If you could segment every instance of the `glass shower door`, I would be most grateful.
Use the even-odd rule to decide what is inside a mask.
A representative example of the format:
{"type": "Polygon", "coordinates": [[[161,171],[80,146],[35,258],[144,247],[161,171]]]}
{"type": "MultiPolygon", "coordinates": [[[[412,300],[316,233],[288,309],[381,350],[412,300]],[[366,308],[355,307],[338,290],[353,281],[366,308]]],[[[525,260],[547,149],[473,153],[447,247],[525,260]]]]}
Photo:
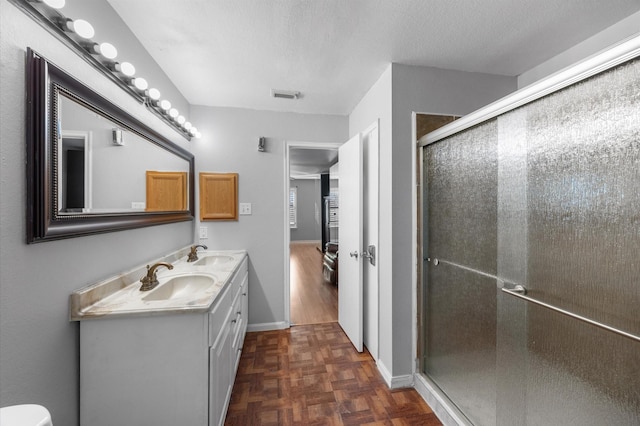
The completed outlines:
{"type": "Polygon", "coordinates": [[[492,121],[476,129],[475,135],[463,134],[454,136],[445,143],[437,143],[424,148],[425,193],[424,198],[424,275],[428,284],[424,292],[425,329],[423,370],[474,424],[495,424],[496,396],[496,301],[497,163],[496,122],[492,121]]]}
{"type": "MultiPolygon", "coordinates": [[[[528,302],[503,291],[500,297],[499,328],[505,336],[504,341],[498,340],[498,356],[508,365],[512,356],[519,364],[510,371],[515,376],[498,376],[498,386],[513,397],[507,407],[501,407],[504,400],[500,397],[498,424],[640,425],[640,342],[604,329],[598,323],[640,335],[640,117],[640,61],[635,60],[498,117],[499,135],[500,169],[514,169],[510,182],[500,176],[499,185],[509,186],[497,208],[507,216],[518,211],[515,206],[524,207],[527,214],[515,221],[498,219],[500,233],[510,245],[498,245],[498,260],[513,270],[525,267],[524,275],[516,280],[527,288],[528,302]],[[555,308],[595,321],[591,324],[558,312],[555,308]],[[516,256],[506,253],[506,246],[527,248],[516,256]],[[511,231],[523,227],[527,235],[509,235],[511,231]],[[513,408],[521,414],[514,419],[513,408]],[[510,343],[507,335],[517,336],[510,343]]],[[[501,278],[508,273],[499,269],[501,278]]]]}
{"type": "Polygon", "coordinates": [[[423,148],[423,323],[422,370],[474,425],[640,425],[640,341],[614,332],[618,330],[640,337],[640,93],[640,60],[634,60],[423,148]],[[594,321],[590,324],[559,312],[556,308],[594,321]],[[526,288],[526,301],[513,291],[517,284],[526,288]]]}

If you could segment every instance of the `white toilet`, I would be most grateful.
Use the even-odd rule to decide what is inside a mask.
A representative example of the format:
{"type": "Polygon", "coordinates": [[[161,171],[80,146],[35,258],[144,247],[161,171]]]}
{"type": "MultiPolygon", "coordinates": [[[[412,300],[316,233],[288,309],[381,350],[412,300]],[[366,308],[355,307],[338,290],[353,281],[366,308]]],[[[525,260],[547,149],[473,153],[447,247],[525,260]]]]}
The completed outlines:
{"type": "Polygon", "coordinates": [[[24,404],[20,405],[9,406],[0,408],[0,426],[52,426],[51,416],[48,410],[42,406],[34,404],[24,404]]]}

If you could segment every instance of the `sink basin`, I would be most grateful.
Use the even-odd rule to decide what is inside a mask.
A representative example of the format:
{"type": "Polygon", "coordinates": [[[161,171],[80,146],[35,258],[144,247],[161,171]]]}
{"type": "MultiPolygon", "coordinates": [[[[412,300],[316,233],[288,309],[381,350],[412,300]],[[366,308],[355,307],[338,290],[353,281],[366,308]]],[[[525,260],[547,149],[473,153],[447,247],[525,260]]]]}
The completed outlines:
{"type": "Polygon", "coordinates": [[[235,259],[231,256],[221,255],[208,255],[201,258],[197,261],[192,264],[199,266],[206,265],[217,265],[226,263],[231,262],[235,259]]]}
{"type": "Polygon", "coordinates": [[[171,278],[167,281],[158,285],[155,289],[151,290],[148,294],[141,298],[145,301],[159,301],[190,296],[196,296],[200,293],[205,291],[215,284],[218,278],[211,274],[186,274],[177,276],[171,278]]]}

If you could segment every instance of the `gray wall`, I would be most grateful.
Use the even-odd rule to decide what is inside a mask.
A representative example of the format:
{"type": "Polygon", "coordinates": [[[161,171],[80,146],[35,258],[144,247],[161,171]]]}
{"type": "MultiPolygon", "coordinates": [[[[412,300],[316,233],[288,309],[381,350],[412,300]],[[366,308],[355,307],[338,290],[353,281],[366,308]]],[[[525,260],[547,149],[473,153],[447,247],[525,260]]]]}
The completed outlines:
{"type": "Polygon", "coordinates": [[[380,316],[379,365],[395,379],[412,375],[413,360],[415,312],[408,308],[413,305],[415,290],[415,267],[412,262],[415,248],[415,236],[413,230],[415,208],[412,204],[414,174],[412,166],[415,138],[412,134],[412,112],[454,115],[465,115],[515,90],[516,78],[392,64],[354,110],[349,119],[349,134],[353,135],[367,128],[375,119],[380,118],[380,225],[379,246],[380,316]]]}
{"type": "MultiPolygon", "coordinates": [[[[68,321],[68,297],[73,290],[126,270],[190,244],[193,240],[193,222],[187,222],[30,245],[25,244],[26,227],[25,220],[26,191],[25,176],[25,53],[28,45],[138,118],[181,146],[188,148],[189,144],[111,82],[98,73],[6,0],[0,2],[0,149],[0,406],[24,403],[39,403],[50,409],[56,425],[78,425],[79,377],[79,325],[68,321]]],[[[99,16],[82,15],[92,23],[111,21],[118,18],[110,8],[93,1],[99,16]]],[[[139,59],[135,65],[152,67],[156,64],[139,59]]],[[[119,26],[114,26],[124,36],[119,26]]],[[[132,39],[129,44],[138,43],[132,39]]]]}
{"type": "Polygon", "coordinates": [[[323,207],[321,199],[320,179],[297,179],[290,182],[292,186],[297,187],[297,196],[298,200],[297,207],[297,228],[290,228],[290,237],[291,241],[310,241],[312,240],[321,241],[321,212],[323,207]]]}
{"type": "Polygon", "coordinates": [[[208,228],[208,240],[199,240],[210,248],[219,249],[247,249],[249,256],[249,312],[249,326],[284,326],[284,256],[287,216],[288,195],[285,190],[285,141],[332,142],[346,141],[348,132],[348,121],[346,116],[319,115],[273,112],[234,108],[191,106],[192,116],[203,135],[201,139],[196,139],[190,144],[197,158],[196,172],[239,172],[239,203],[252,203],[252,216],[239,216],[239,221],[205,222],[199,224],[208,228]],[[266,152],[257,152],[258,138],[266,137],[266,152]]]}
{"type": "Polygon", "coordinates": [[[640,11],[639,11],[572,47],[539,65],[525,72],[518,76],[518,88],[522,88],[554,73],[586,58],[610,46],[639,33],[640,23],[640,11]]]}

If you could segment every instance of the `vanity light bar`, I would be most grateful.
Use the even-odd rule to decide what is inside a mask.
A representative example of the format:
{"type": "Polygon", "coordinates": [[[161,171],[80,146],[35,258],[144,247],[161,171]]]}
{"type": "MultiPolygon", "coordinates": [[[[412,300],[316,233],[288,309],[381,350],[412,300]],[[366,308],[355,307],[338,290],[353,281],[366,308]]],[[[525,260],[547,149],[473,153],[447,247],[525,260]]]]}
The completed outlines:
{"type": "Polygon", "coordinates": [[[146,79],[135,75],[136,69],[130,62],[115,62],[118,52],[115,46],[108,42],[97,43],[92,40],[95,34],[94,28],[88,21],[81,19],[73,20],[63,15],[59,10],[65,6],[65,0],[8,0],[21,9],[69,47],[73,49],[90,64],[120,86],[133,97],[140,102],[144,103],[148,109],[188,140],[192,137],[200,138],[201,134],[187,120],[177,109],[171,107],[171,103],[167,99],[160,100],[160,90],[150,87],[146,79]]]}

